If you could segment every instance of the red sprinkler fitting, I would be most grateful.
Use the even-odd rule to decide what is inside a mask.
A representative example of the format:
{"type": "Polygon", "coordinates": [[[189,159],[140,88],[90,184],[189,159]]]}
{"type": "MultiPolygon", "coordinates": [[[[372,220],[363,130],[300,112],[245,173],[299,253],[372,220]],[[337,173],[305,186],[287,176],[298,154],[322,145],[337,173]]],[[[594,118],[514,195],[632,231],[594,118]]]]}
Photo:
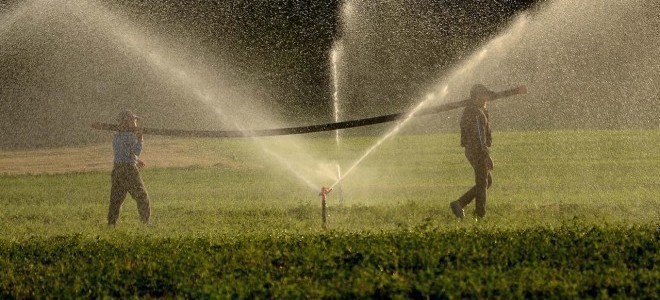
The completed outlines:
{"type": "Polygon", "coordinates": [[[322,210],[322,226],[325,230],[326,229],[328,228],[327,221],[326,197],[332,190],[332,188],[324,187],[322,187],[319,196],[321,196],[322,210]]]}
{"type": "Polygon", "coordinates": [[[320,196],[322,197],[322,201],[325,201],[326,199],[327,194],[328,194],[334,189],[323,186],[325,187],[322,187],[320,192],[319,195],[320,196]]]}

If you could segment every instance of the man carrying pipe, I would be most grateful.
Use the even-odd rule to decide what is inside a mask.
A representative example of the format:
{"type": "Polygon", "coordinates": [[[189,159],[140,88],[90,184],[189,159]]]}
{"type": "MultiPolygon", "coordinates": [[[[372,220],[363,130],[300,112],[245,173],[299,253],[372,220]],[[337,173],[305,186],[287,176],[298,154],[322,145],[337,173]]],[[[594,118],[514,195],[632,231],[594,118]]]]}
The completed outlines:
{"type": "Polygon", "coordinates": [[[113,138],[114,164],[111,177],[111,187],[109,208],[108,215],[108,225],[115,226],[120,214],[121,207],[127,195],[130,194],[137,202],[139,215],[142,223],[149,224],[151,214],[149,197],[139,172],[145,165],[143,161],[138,158],[142,151],[143,141],[143,136],[138,126],[139,117],[134,114],[129,110],[124,110],[118,115],[119,131],[115,133],[113,138]]]}
{"type": "Polygon", "coordinates": [[[491,137],[491,130],[489,124],[489,118],[487,107],[488,102],[499,97],[517,94],[524,94],[528,92],[526,86],[521,86],[515,89],[506,91],[507,95],[491,91],[481,84],[475,84],[470,91],[470,98],[463,112],[460,123],[461,133],[461,146],[465,148],[465,155],[468,161],[474,170],[475,180],[475,185],[457,200],[450,203],[450,208],[454,215],[459,218],[464,218],[465,214],[463,208],[476,199],[476,214],[477,218],[485,218],[486,210],[487,189],[492,185],[492,177],[491,172],[494,167],[493,161],[490,155],[491,137]]]}

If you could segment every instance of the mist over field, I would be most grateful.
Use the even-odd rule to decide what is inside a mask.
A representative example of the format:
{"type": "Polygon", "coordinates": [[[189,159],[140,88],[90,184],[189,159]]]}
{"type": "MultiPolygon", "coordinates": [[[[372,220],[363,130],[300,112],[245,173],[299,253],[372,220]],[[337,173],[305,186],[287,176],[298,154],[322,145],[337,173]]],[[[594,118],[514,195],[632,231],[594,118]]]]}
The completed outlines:
{"type": "MultiPolygon", "coordinates": [[[[340,48],[337,65],[339,110],[341,120],[378,116],[387,113],[407,111],[431,95],[432,103],[444,103],[464,99],[471,84],[481,82],[496,90],[522,84],[529,86],[530,95],[492,105],[493,124],[507,130],[597,128],[658,128],[658,25],[658,6],[647,2],[625,1],[613,3],[580,4],[572,1],[479,1],[471,3],[435,1],[413,4],[401,0],[379,3],[345,1],[304,2],[290,1],[230,1],[217,3],[202,1],[63,1],[33,0],[5,2],[0,8],[0,112],[1,148],[8,149],[90,144],[108,140],[108,133],[90,129],[91,122],[113,122],[118,111],[127,107],[144,117],[143,126],[191,129],[252,129],[324,123],[333,120],[331,50],[340,48]]],[[[414,122],[409,128],[417,132],[454,131],[459,110],[414,122]]],[[[348,134],[381,135],[379,127],[344,131],[348,134]]]]}

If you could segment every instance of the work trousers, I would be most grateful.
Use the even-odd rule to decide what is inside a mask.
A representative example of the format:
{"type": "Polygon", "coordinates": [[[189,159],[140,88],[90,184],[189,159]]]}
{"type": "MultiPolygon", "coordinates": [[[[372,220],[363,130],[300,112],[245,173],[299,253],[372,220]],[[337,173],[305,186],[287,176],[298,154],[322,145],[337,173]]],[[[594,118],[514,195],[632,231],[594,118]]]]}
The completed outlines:
{"type": "Polygon", "coordinates": [[[484,155],[478,151],[472,150],[465,148],[465,154],[474,171],[475,179],[475,185],[457,200],[462,209],[476,199],[476,215],[480,218],[485,217],[486,211],[486,206],[487,190],[492,184],[492,180],[491,171],[486,164],[486,161],[484,155]]]}
{"type": "Polygon", "coordinates": [[[122,205],[128,192],[137,202],[137,206],[141,221],[145,223],[149,223],[150,213],[151,214],[149,197],[143,183],[137,166],[128,164],[115,164],[112,173],[112,180],[108,218],[108,224],[115,225],[119,216],[122,205]]]}

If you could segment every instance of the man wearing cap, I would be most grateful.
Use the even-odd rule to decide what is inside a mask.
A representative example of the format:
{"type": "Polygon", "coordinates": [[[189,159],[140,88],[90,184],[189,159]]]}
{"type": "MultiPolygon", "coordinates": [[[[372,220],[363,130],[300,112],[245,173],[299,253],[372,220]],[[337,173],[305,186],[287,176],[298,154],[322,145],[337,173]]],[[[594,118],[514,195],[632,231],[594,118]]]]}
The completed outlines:
{"type": "Polygon", "coordinates": [[[517,94],[523,94],[527,92],[526,86],[522,86],[499,93],[491,91],[481,84],[475,84],[470,91],[470,100],[463,112],[460,124],[461,132],[461,146],[465,148],[465,154],[474,171],[475,177],[475,185],[457,200],[450,203],[450,208],[456,217],[461,218],[465,216],[463,208],[476,199],[476,215],[479,219],[485,217],[486,211],[486,202],[487,190],[492,184],[492,177],[491,172],[494,166],[493,161],[490,155],[490,149],[492,140],[487,107],[487,103],[491,100],[498,98],[505,97],[517,94]]]}
{"type": "Polygon", "coordinates": [[[145,165],[138,157],[141,153],[143,144],[143,136],[137,125],[139,118],[129,110],[124,110],[118,115],[119,131],[115,133],[113,139],[114,161],[114,166],[112,172],[112,182],[108,218],[108,224],[114,226],[119,216],[122,205],[128,192],[137,202],[138,210],[142,222],[148,225],[150,217],[150,208],[149,197],[145,188],[139,172],[145,165]]]}

